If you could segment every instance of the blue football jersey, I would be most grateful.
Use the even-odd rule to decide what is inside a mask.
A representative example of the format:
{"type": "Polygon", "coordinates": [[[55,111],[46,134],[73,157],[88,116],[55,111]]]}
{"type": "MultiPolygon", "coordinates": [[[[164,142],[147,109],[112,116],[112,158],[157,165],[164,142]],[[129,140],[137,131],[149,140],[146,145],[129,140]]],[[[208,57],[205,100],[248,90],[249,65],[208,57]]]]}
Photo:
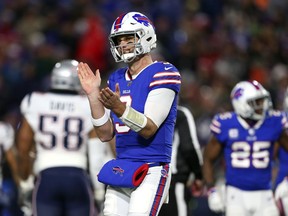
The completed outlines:
{"type": "Polygon", "coordinates": [[[215,115],[210,126],[212,132],[220,143],[223,145],[226,169],[226,184],[245,190],[256,190],[271,189],[272,185],[271,179],[272,171],[272,156],[274,143],[278,140],[284,128],[287,128],[287,121],[283,112],[271,110],[272,111],[267,112],[266,118],[262,121],[258,121],[255,126],[250,126],[234,112],[229,112],[215,115]]]}
{"type": "Polygon", "coordinates": [[[144,112],[145,102],[150,91],[160,88],[167,88],[173,90],[176,94],[172,106],[168,115],[154,136],[148,139],[142,137],[125,125],[123,123],[112,111],[111,116],[115,126],[117,158],[148,162],[170,162],[171,158],[172,144],[177,111],[177,96],[180,89],[181,79],[180,73],[172,64],[164,62],[155,62],[145,68],[145,69],[133,79],[128,72],[128,68],[122,68],[116,71],[109,77],[108,84],[111,90],[115,91],[115,87],[116,83],[119,83],[120,91],[120,100],[143,114],[144,112]]]}
{"type": "MultiPolygon", "coordinates": [[[[278,173],[275,182],[274,187],[276,188],[280,182],[284,179],[285,176],[288,176],[288,152],[284,149],[281,146],[279,149],[278,156],[279,164],[278,173]]],[[[288,113],[285,113],[287,118],[288,113]]]]}
{"type": "Polygon", "coordinates": [[[288,176],[288,152],[281,147],[280,148],[278,154],[279,166],[278,173],[275,182],[275,188],[277,187],[279,183],[283,180],[285,176],[288,176]]]}

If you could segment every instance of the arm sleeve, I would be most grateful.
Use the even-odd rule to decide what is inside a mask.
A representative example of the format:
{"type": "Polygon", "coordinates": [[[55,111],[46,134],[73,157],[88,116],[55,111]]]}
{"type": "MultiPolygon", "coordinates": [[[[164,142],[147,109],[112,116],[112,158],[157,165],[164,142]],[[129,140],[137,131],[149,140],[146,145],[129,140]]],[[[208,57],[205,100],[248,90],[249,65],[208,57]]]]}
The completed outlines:
{"type": "Polygon", "coordinates": [[[175,93],[173,90],[165,88],[160,88],[151,91],[148,96],[145,105],[144,114],[154,122],[158,127],[161,125],[168,115],[173,102],[175,97],[175,93]]]}

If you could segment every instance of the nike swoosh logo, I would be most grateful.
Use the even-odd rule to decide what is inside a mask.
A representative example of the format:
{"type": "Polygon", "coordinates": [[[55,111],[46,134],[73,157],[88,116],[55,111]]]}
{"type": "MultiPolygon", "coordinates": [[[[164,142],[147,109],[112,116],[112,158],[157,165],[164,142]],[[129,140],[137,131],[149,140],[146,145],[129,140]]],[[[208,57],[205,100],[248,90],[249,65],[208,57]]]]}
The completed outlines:
{"type": "Polygon", "coordinates": [[[172,68],[173,67],[164,67],[165,70],[168,70],[172,68]]]}

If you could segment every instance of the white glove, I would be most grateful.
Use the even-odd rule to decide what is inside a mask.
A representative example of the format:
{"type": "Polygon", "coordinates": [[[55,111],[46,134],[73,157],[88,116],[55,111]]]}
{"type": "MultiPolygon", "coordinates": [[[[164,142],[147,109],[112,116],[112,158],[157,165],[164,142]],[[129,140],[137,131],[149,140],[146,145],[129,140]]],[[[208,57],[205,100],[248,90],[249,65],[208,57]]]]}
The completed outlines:
{"type": "Polygon", "coordinates": [[[98,202],[104,202],[105,194],[105,188],[101,189],[103,188],[98,188],[94,190],[94,199],[98,202]]]}
{"type": "Polygon", "coordinates": [[[208,205],[211,211],[218,213],[223,212],[225,211],[225,207],[223,197],[222,198],[220,190],[215,187],[211,188],[210,188],[208,192],[208,205]]]}
{"type": "Polygon", "coordinates": [[[31,175],[25,180],[21,180],[19,184],[19,200],[23,205],[26,202],[31,202],[32,198],[32,193],[34,186],[34,177],[35,176],[31,175]]]}
{"type": "Polygon", "coordinates": [[[31,175],[25,180],[21,180],[19,185],[20,187],[21,192],[25,194],[28,192],[32,191],[34,187],[34,177],[35,176],[31,175]]]}
{"type": "Polygon", "coordinates": [[[284,197],[288,198],[288,176],[286,176],[281,183],[280,182],[275,191],[275,198],[276,200],[283,199],[284,197]]]}

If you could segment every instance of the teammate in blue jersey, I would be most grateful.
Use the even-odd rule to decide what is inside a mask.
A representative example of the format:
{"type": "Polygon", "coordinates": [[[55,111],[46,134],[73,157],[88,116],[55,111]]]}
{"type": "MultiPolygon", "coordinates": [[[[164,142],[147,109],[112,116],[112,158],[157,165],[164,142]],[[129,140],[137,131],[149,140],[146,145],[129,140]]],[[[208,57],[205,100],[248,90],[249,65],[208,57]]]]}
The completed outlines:
{"type": "MultiPolygon", "coordinates": [[[[80,63],[78,67],[78,73],[82,86],[88,97],[90,103],[94,127],[99,138],[103,141],[110,141],[115,135],[117,160],[122,159],[126,163],[142,162],[150,165],[149,169],[141,184],[135,187],[123,187],[112,184],[108,185],[105,197],[104,210],[104,215],[157,215],[162,205],[166,201],[171,178],[170,164],[174,129],[177,111],[177,96],[180,89],[181,79],[179,71],[171,63],[153,61],[150,51],[156,47],[156,36],[154,26],[146,16],[138,12],[129,12],[118,17],[113,24],[109,38],[111,47],[111,51],[116,62],[124,62],[128,66],[119,69],[110,75],[108,82],[108,86],[100,90],[101,80],[99,69],[94,74],[86,63],[80,63]],[[111,115],[106,111],[111,109],[111,115]]],[[[121,175],[127,172],[120,167],[114,167],[121,175]]]]}
{"type": "Polygon", "coordinates": [[[286,131],[288,125],[286,117],[284,113],[269,108],[269,93],[261,84],[256,81],[241,81],[233,89],[231,93],[231,98],[234,112],[229,112],[217,114],[212,121],[210,128],[213,135],[206,147],[204,153],[204,159],[203,172],[206,183],[209,188],[208,197],[208,204],[212,211],[225,211],[227,216],[257,216],[275,216],[279,214],[273,195],[271,178],[272,172],[272,165],[273,149],[275,141],[288,150],[288,137],[286,131]],[[214,173],[213,166],[215,161],[222,153],[224,155],[226,171],[225,175],[226,183],[225,202],[218,190],[214,186],[214,173]]]}
{"type": "MultiPolygon", "coordinates": [[[[281,147],[279,147],[278,142],[274,150],[275,150],[274,154],[276,159],[277,159],[279,164],[278,169],[277,177],[276,177],[274,186],[275,188],[275,198],[276,200],[282,216],[288,216],[288,152],[284,149],[281,147]]],[[[287,88],[285,95],[285,97],[283,103],[283,108],[287,116],[288,114],[288,90],[287,88]]]]}
{"type": "Polygon", "coordinates": [[[278,145],[277,145],[275,149],[275,153],[278,161],[279,161],[278,171],[277,174],[277,178],[276,176],[274,187],[277,188],[277,187],[281,181],[286,177],[284,176],[288,176],[288,152],[284,149],[278,145]]]}
{"type": "Polygon", "coordinates": [[[281,216],[288,216],[288,152],[286,151],[282,148],[277,145],[275,149],[275,154],[279,163],[278,171],[274,186],[275,190],[275,198],[279,209],[281,214],[281,216]]]}

